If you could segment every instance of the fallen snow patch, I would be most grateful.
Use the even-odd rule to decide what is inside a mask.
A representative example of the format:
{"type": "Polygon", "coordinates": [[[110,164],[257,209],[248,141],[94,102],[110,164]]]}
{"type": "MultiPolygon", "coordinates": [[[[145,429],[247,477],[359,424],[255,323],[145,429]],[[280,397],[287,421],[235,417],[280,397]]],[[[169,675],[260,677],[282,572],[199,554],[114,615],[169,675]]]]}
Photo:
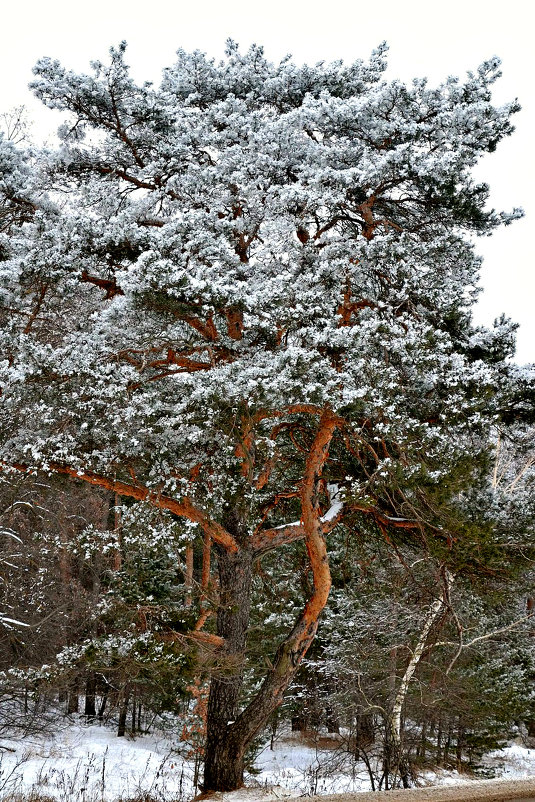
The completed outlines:
{"type": "MultiPolygon", "coordinates": [[[[34,792],[65,802],[107,802],[145,796],[156,802],[185,802],[192,799],[198,791],[193,787],[194,764],[179,753],[176,743],[170,735],[144,735],[135,739],[117,738],[115,732],[104,726],[86,725],[81,722],[70,722],[52,736],[18,740],[1,739],[0,744],[12,751],[0,750],[0,799],[14,792],[34,792]]],[[[330,748],[321,748],[304,743],[300,734],[286,734],[275,742],[272,750],[269,744],[257,755],[253,773],[245,779],[248,787],[231,793],[210,795],[213,802],[275,802],[290,796],[370,791],[369,779],[363,764],[357,763],[333,741],[330,748]]],[[[535,749],[528,749],[519,743],[513,743],[508,747],[488,753],[480,762],[484,767],[503,779],[527,778],[535,775],[535,749]]],[[[424,784],[450,785],[471,782],[470,778],[453,771],[425,772],[422,778],[424,784]]]]}

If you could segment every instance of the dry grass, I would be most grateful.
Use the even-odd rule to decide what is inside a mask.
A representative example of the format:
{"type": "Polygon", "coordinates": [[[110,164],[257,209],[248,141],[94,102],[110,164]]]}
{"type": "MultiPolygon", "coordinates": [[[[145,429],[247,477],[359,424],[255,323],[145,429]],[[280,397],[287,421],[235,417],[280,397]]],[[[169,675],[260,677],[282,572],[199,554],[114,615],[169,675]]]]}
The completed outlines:
{"type": "Polygon", "coordinates": [[[55,798],[51,796],[43,794],[37,791],[31,791],[27,793],[14,792],[5,794],[0,796],[0,802],[58,802],[55,798]]]}
{"type": "MultiPolygon", "coordinates": [[[[16,792],[0,795],[0,802],[58,802],[57,798],[49,795],[43,794],[37,791],[31,791],[26,793],[16,792]]],[[[161,802],[161,799],[154,798],[150,793],[142,793],[126,797],[121,797],[113,802],[161,802]]]]}

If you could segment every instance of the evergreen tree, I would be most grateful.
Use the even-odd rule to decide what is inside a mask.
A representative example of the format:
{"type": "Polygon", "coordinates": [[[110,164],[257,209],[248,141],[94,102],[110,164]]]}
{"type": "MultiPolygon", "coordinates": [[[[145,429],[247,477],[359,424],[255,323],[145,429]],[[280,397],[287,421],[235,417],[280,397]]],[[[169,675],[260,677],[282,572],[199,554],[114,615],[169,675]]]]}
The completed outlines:
{"type": "Polygon", "coordinates": [[[495,58],[461,81],[451,77],[436,89],[419,79],[409,86],[384,80],[385,46],[365,62],[297,67],[288,58],[273,66],[256,45],[244,55],[229,41],[225,60],[217,64],[198,52],[181,52],[158,88],[133,83],[124,60],[125,46],[111,51],[110,65],[94,62],[92,75],[76,75],[49,58],[38,62],[33,90],[47,106],[67,113],[58,151],[41,153],[31,173],[12,146],[2,151],[3,204],[12,217],[0,240],[2,284],[0,455],[6,469],[57,472],[174,514],[191,537],[201,532],[218,557],[219,597],[215,634],[193,627],[192,635],[221,649],[221,669],[212,676],[208,706],[204,788],[233,789],[242,784],[244,752],[280,702],[313,639],[331,586],[325,537],[336,527],[369,520],[386,536],[425,545],[445,561],[456,551],[470,560],[470,543],[487,536],[489,527],[475,525],[463,511],[459,494],[480,482],[490,428],[506,396],[513,419],[518,372],[510,363],[514,327],[502,319],[492,331],[472,326],[470,314],[480,265],[468,235],[486,234],[520,216],[487,210],[488,187],[473,182],[469,170],[510,131],[515,102],[498,109],[491,104],[491,88],[500,71],[495,58]],[[306,604],[281,642],[252,700],[241,708],[253,565],[263,554],[295,541],[304,542],[310,574],[306,604]]]}

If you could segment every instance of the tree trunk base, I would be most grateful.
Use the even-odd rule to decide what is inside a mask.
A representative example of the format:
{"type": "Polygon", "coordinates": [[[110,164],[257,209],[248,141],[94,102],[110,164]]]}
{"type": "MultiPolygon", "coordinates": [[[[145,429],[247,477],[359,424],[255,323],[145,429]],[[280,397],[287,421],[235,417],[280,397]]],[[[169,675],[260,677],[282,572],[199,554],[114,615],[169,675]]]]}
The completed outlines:
{"type": "Polygon", "coordinates": [[[236,753],[236,749],[227,743],[223,743],[211,751],[210,758],[205,764],[204,771],[204,779],[202,789],[204,793],[215,790],[220,791],[234,791],[244,786],[244,762],[243,757],[236,753]]]}

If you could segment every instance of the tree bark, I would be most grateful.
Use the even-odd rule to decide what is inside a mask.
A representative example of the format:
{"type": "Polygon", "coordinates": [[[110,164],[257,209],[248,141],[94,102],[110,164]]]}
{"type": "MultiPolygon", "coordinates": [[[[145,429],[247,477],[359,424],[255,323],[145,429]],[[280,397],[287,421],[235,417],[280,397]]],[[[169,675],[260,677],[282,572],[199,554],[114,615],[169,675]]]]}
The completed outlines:
{"type": "Polygon", "coordinates": [[[456,744],[456,768],[459,773],[462,771],[462,757],[464,742],[465,735],[465,731],[461,720],[459,716],[459,722],[457,731],[456,744]]]}
{"type": "Polygon", "coordinates": [[[120,699],[119,712],[117,736],[120,737],[124,737],[126,732],[127,715],[130,696],[130,690],[129,686],[126,686],[123,691],[120,699]]]}
{"type": "MultiPolygon", "coordinates": [[[[244,546],[233,552],[220,550],[219,561],[220,600],[217,618],[217,634],[225,639],[225,657],[229,662],[229,671],[212,678],[208,703],[207,738],[203,791],[231,791],[243,786],[244,756],[246,749],[277,707],[282,703],[284,692],[294,677],[316,633],[319,617],[327,601],[331,585],[331,580],[320,510],[321,476],[333,435],[340,420],[328,409],[321,416],[317,432],[307,457],[301,492],[302,521],[305,544],[313,577],[313,590],[302,612],[288,636],[279,646],[272,665],[254,699],[242,712],[238,713],[239,694],[242,686],[244,653],[249,619],[252,567],[255,551],[244,546]]],[[[236,511],[236,520],[226,527],[235,542],[244,542],[243,516],[236,511]]]]}
{"type": "Polygon", "coordinates": [[[364,750],[375,742],[375,721],[372,713],[368,712],[360,713],[360,712],[356,715],[355,738],[355,747],[356,751],[364,750]]]}
{"type": "Polygon", "coordinates": [[[231,726],[237,717],[239,698],[243,682],[243,669],[250,610],[252,571],[254,552],[241,549],[237,554],[229,554],[221,550],[218,555],[218,565],[220,600],[217,616],[217,634],[225,640],[223,660],[224,664],[219,672],[212,676],[208,701],[207,720],[207,735],[204,772],[204,790],[233,790],[243,785],[243,759],[247,744],[235,734],[231,726]]]}
{"type": "Polygon", "coordinates": [[[94,671],[91,671],[88,675],[86,679],[85,694],[84,715],[90,719],[94,719],[96,716],[96,707],[95,703],[96,691],[96,675],[94,671]]]}
{"type": "Polygon", "coordinates": [[[400,775],[404,788],[410,788],[409,767],[403,744],[401,719],[403,707],[408,693],[409,685],[425,650],[430,631],[442,613],[447,603],[450,591],[454,581],[454,577],[448,570],[444,568],[444,579],[445,585],[444,596],[435,599],[428,609],[420,635],[400,683],[399,689],[395,695],[390,716],[390,737],[392,754],[400,775]]]}
{"type": "Polygon", "coordinates": [[[444,766],[443,747],[442,743],[443,735],[443,715],[440,711],[438,721],[436,741],[436,761],[438,766],[444,766]]]}
{"type": "Polygon", "coordinates": [[[307,723],[308,725],[307,718],[302,714],[295,714],[291,719],[291,728],[292,732],[304,732],[307,728],[307,723]]]}
{"type": "Polygon", "coordinates": [[[425,760],[426,755],[427,739],[428,718],[426,716],[423,721],[422,726],[420,739],[420,743],[416,753],[418,758],[425,760]]]}
{"type": "Polygon", "coordinates": [[[186,562],[185,581],[186,593],[185,606],[190,607],[192,603],[193,577],[194,571],[194,550],[192,544],[188,544],[186,547],[186,562]]]}
{"type": "Polygon", "coordinates": [[[78,681],[79,680],[75,679],[69,688],[68,694],[67,709],[67,714],[71,714],[78,713],[79,709],[78,681]]]}
{"type": "Polygon", "coordinates": [[[101,723],[104,717],[104,714],[107,704],[109,692],[109,685],[106,681],[102,695],[98,711],[98,718],[101,723]]]}

